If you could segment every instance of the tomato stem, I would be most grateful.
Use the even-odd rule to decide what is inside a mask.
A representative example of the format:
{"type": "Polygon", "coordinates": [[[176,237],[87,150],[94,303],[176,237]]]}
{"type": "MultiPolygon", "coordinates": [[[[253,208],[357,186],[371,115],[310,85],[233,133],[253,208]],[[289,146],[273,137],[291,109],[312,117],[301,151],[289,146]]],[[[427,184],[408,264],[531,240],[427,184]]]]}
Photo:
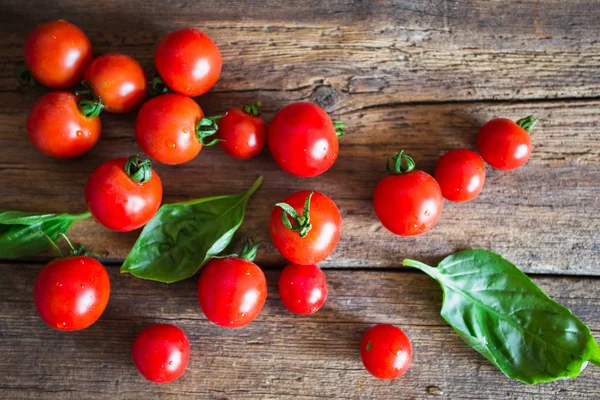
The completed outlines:
{"type": "Polygon", "coordinates": [[[105,107],[102,101],[101,96],[96,100],[92,100],[84,99],[79,102],[78,107],[81,113],[87,118],[94,118],[100,115],[100,114],[105,107]]]}
{"type": "Polygon", "coordinates": [[[518,120],[516,123],[518,125],[524,129],[529,133],[533,130],[538,120],[532,116],[531,115],[524,118],[518,120]]]}
{"type": "Polygon", "coordinates": [[[66,235],[65,233],[59,232],[60,235],[64,238],[68,245],[70,249],[70,255],[75,256],[84,255],[88,254],[87,253],[84,246],[80,244],[77,248],[74,247],[72,243],[66,235]]]}
{"type": "Polygon", "coordinates": [[[136,155],[128,158],[127,162],[125,164],[124,169],[129,178],[135,182],[140,184],[144,184],[152,178],[152,174],[151,161],[147,159],[143,159],[136,155]]]}
{"type": "Polygon", "coordinates": [[[43,231],[40,229],[37,230],[49,241],[49,242],[52,247],[56,252],[60,258],[64,258],[64,255],[61,250],[53,239],[43,231]]]}
{"type": "Polygon", "coordinates": [[[31,73],[26,67],[21,67],[23,68],[20,68],[17,74],[17,78],[19,82],[22,86],[26,86],[27,85],[31,87],[33,87],[37,86],[37,82],[33,77],[31,73]]]}
{"type": "Polygon", "coordinates": [[[93,94],[92,89],[88,88],[84,89],[75,91],[74,94],[79,97],[81,96],[85,96],[93,94]]]}
{"type": "Polygon", "coordinates": [[[164,94],[169,92],[169,89],[164,82],[160,76],[157,75],[153,77],[149,83],[149,88],[150,92],[154,95],[164,94]]]}
{"type": "Polygon", "coordinates": [[[334,129],[335,127],[336,136],[339,138],[343,137],[345,135],[344,128],[347,128],[348,125],[340,121],[333,121],[334,129]]]}
{"type": "Polygon", "coordinates": [[[200,143],[204,146],[212,146],[223,140],[216,138],[210,139],[218,132],[218,125],[217,121],[222,118],[221,114],[216,116],[206,117],[202,118],[197,122],[196,127],[196,135],[200,143]]]}
{"type": "Polygon", "coordinates": [[[310,201],[314,192],[311,192],[307,197],[304,205],[303,214],[299,215],[293,207],[286,203],[278,203],[275,205],[282,208],[281,218],[284,225],[290,230],[299,232],[301,238],[304,238],[312,228],[312,224],[310,222],[310,201]],[[289,217],[291,217],[295,224],[290,221],[289,217]]]}
{"type": "Polygon", "coordinates": [[[260,107],[262,106],[262,102],[259,100],[254,103],[245,105],[241,108],[245,113],[250,115],[253,116],[258,116],[261,114],[260,111],[260,107]]]}
{"type": "Polygon", "coordinates": [[[412,158],[404,153],[404,150],[403,150],[389,156],[386,161],[386,168],[389,173],[394,174],[399,174],[408,173],[414,170],[416,164],[412,158]],[[407,167],[403,167],[402,162],[403,160],[407,167]]]}

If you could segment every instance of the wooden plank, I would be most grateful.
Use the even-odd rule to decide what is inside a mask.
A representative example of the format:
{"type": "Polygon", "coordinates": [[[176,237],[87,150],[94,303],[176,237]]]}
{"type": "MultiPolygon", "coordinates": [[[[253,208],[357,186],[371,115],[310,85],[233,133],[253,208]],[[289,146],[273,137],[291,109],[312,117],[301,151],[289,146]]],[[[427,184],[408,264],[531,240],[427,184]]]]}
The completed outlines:
{"type": "MultiPolygon", "coordinates": [[[[577,379],[529,386],[510,380],[464,343],[440,317],[441,292],[437,282],[420,273],[326,270],[331,295],[324,308],[314,315],[302,317],[289,314],[280,303],[276,290],[277,270],[267,270],[269,294],[264,310],[252,324],[242,329],[230,330],[219,328],[207,321],[197,305],[195,278],[167,286],[119,274],[116,267],[108,267],[112,284],[111,298],[107,309],[99,321],[89,329],[74,333],[57,332],[44,325],[35,312],[31,295],[34,279],[41,266],[20,263],[0,265],[4,277],[0,284],[0,398],[26,398],[116,399],[151,398],[269,398],[273,399],[360,398],[382,399],[403,398],[428,398],[427,387],[436,386],[450,399],[489,398],[551,399],[560,398],[598,399],[600,368],[589,365],[577,379]],[[188,370],[179,381],[166,385],[149,384],[138,374],[131,362],[130,347],[137,333],[143,328],[155,322],[174,323],[186,331],[191,342],[192,356],[188,370]],[[414,360],[406,376],[392,382],[374,380],[362,367],[358,349],[361,335],[374,323],[391,323],[402,327],[411,338],[414,348],[414,360]]],[[[600,338],[599,278],[536,277],[535,281],[553,298],[568,307],[590,327],[596,337],[600,338]]]]}
{"type": "MultiPolygon", "coordinates": [[[[266,151],[256,159],[245,161],[235,160],[216,148],[205,149],[190,163],[176,167],[154,164],[164,183],[165,202],[173,202],[246,190],[258,175],[265,175],[265,183],[252,200],[237,240],[266,240],[258,260],[265,265],[281,265],[285,262],[269,241],[268,220],[273,205],[294,191],[304,189],[318,190],[332,197],[341,209],[344,221],[342,238],[337,249],[323,265],[334,267],[398,267],[404,257],[434,261],[460,248],[484,248],[497,251],[529,272],[600,275],[596,267],[600,249],[600,188],[600,148],[597,136],[600,105],[598,101],[563,102],[446,104],[370,107],[334,116],[350,123],[349,133],[342,139],[339,159],[331,170],[319,177],[307,180],[292,177],[279,169],[266,151]],[[516,119],[530,113],[541,118],[534,134],[534,151],[529,163],[518,171],[504,172],[489,169],[485,189],[479,198],[468,204],[446,203],[440,222],[431,232],[415,238],[397,237],[384,230],[372,211],[371,196],[376,183],[385,175],[384,160],[391,152],[404,149],[415,158],[419,167],[431,173],[438,157],[446,151],[458,147],[473,148],[478,129],[489,117],[504,116],[516,119]]],[[[97,165],[111,158],[127,156],[139,152],[132,134],[135,122],[133,116],[103,115],[103,137],[93,151],[78,160],[54,160],[39,154],[28,141],[24,126],[28,107],[9,113],[3,106],[7,98],[0,94],[0,209],[84,212],[83,189],[88,176],[97,165]]],[[[122,234],[110,232],[90,220],[74,225],[71,237],[99,253],[108,252],[110,261],[120,262],[127,254],[139,233],[122,234]]],[[[210,113],[222,112],[235,104],[252,98],[253,93],[242,100],[215,95],[200,99],[210,113]]],[[[266,103],[266,119],[285,102],[266,103]]],[[[34,102],[34,94],[27,94],[28,102],[34,102]]]]}
{"type": "Polygon", "coordinates": [[[385,104],[391,102],[522,98],[595,97],[599,95],[596,70],[600,57],[600,43],[597,39],[597,22],[600,17],[600,9],[593,0],[571,0],[566,7],[563,0],[500,0],[492,2],[481,0],[379,0],[361,1],[346,0],[287,2],[272,0],[249,3],[243,0],[225,2],[180,0],[161,2],[107,0],[102,2],[65,0],[39,1],[13,1],[0,5],[1,47],[0,87],[14,91],[14,74],[22,58],[22,43],[27,33],[39,22],[64,18],[81,26],[90,37],[96,52],[121,51],[139,58],[151,72],[155,44],[167,32],[175,28],[193,26],[202,28],[213,37],[221,48],[225,61],[222,78],[214,90],[223,93],[267,92],[274,97],[287,100],[309,97],[332,110],[355,109],[365,103],[385,104]]]}

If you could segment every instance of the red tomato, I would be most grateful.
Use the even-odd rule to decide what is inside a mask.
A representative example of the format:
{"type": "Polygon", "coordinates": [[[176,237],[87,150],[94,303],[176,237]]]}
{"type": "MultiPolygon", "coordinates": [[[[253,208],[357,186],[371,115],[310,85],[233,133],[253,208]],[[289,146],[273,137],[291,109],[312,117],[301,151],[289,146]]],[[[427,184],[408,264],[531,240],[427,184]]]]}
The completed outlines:
{"type": "Polygon", "coordinates": [[[53,328],[62,331],[74,331],[84,329],[96,322],[106,308],[110,293],[110,283],[108,274],[102,264],[95,259],[85,256],[72,256],[74,257],[56,259],[50,262],[39,272],[34,285],[33,294],[36,309],[43,321],[53,328]]]}
{"type": "Polygon", "coordinates": [[[374,207],[377,217],[386,228],[393,233],[403,236],[412,236],[421,234],[430,230],[440,218],[443,206],[443,200],[440,186],[433,177],[423,171],[413,170],[415,165],[413,159],[401,152],[388,157],[388,165],[391,160],[396,166],[392,169],[388,168],[392,174],[381,180],[375,188],[374,197],[374,207]],[[404,161],[408,164],[406,170],[401,167],[400,161],[404,161]]]}
{"type": "Polygon", "coordinates": [[[300,102],[291,104],[281,109],[274,117],[268,129],[268,146],[277,164],[284,170],[293,175],[304,178],[317,176],[328,170],[334,163],[338,155],[338,137],[343,135],[342,129],[345,125],[339,122],[333,123],[327,113],[316,105],[306,102],[300,102]]]}
{"type": "Polygon", "coordinates": [[[319,310],[325,302],[327,297],[328,291],[325,275],[321,269],[315,265],[304,265],[290,264],[284,268],[279,278],[278,287],[281,300],[285,307],[290,311],[297,314],[312,314],[319,310]]]}
{"type": "Polygon", "coordinates": [[[136,229],[148,223],[156,213],[160,206],[162,198],[162,187],[161,180],[151,167],[149,160],[141,160],[136,155],[128,159],[124,158],[114,159],[103,164],[94,171],[88,179],[85,189],[85,197],[89,210],[98,222],[110,229],[123,232],[136,229]]]}
{"type": "Polygon", "coordinates": [[[174,91],[192,97],[201,95],[211,89],[218,79],[221,71],[222,59],[219,49],[209,36],[197,29],[187,28],[174,31],[170,33],[159,42],[154,58],[155,66],[159,74],[167,86],[174,91]]]}
{"type": "Polygon", "coordinates": [[[76,96],[69,92],[60,91],[46,94],[35,102],[29,113],[26,125],[29,138],[36,148],[46,155],[59,158],[71,158],[79,156],[88,151],[95,145],[99,138],[101,129],[101,125],[99,117],[87,118],[79,111],[76,96]]]}
{"type": "Polygon", "coordinates": [[[365,367],[370,374],[379,379],[391,380],[399,377],[405,373],[409,367],[412,360],[412,348],[410,340],[400,328],[387,324],[381,324],[373,326],[364,335],[361,342],[360,350],[362,361],[365,367]]]}
{"type": "Polygon", "coordinates": [[[274,245],[284,257],[293,263],[304,265],[315,264],[325,259],[333,252],[340,238],[342,227],[342,221],[340,213],[334,202],[324,194],[307,190],[294,193],[276,205],[271,215],[270,224],[270,234],[274,245]],[[286,226],[284,221],[292,219],[290,226],[286,226]]]}
{"type": "Polygon", "coordinates": [[[26,38],[24,46],[24,59],[27,68],[35,80],[47,87],[55,89],[63,89],[79,83],[86,67],[92,58],[92,47],[88,38],[80,29],[64,20],[59,20],[38,25],[26,38]]]}
{"type": "Polygon", "coordinates": [[[124,54],[110,53],[95,58],[89,65],[85,71],[84,79],[91,87],[96,98],[101,98],[103,104],[108,111],[115,113],[124,113],[132,110],[141,104],[146,96],[147,88],[147,80],[143,69],[139,63],[131,57],[124,54]]]}
{"type": "Polygon", "coordinates": [[[183,374],[189,362],[190,352],[190,346],[188,338],[182,330],[174,325],[168,324],[156,324],[143,329],[137,337],[132,346],[132,356],[134,364],[140,373],[148,380],[157,383],[168,383],[176,380],[183,374]]]}
{"type": "Polygon", "coordinates": [[[227,112],[218,122],[217,138],[221,140],[219,143],[225,152],[237,158],[244,159],[250,158],[255,156],[265,147],[267,134],[267,126],[264,120],[260,115],[258,109],[260,102],[256,104],[246,106],[242,109],[233,109],[227,112]]]}
{"type": "Polygon", "coordinates": [[[482,190],[484,185],[486,172],[483,160],[479,155],[472,151],[464,149],[456,149],[444,154],[439,160],[435,170],[434,176],[440,186],[443,196],[447,199],[454,202],[464,202],[469,201],[477,197],[482,190]]]}
{"type": "Polygon", "coordinates": [[[201,309],[210,321],[220,326],[230,328],[238,328],[249,324],[257,317],[265,304],[267,293],[267,285],[265,276],[261,269],[250,260],[234,256],[223,258],[213,258],[202,270],[198,283],[198,298],[201,309]]]}
{"type": "Polygon", "coordinates": [[[532,147],[532,142],[529,134],[535,125],[537,120],[531,116],[518,120],[516,123],[511,120],[503,118],[493,119],[485,124],[479,132],[477,139],[477,147],[480,154],[485,161],[490,165],[495,168],[503,170],[512,170],[520,167],[526,163],[531,155],[532,147]]]}

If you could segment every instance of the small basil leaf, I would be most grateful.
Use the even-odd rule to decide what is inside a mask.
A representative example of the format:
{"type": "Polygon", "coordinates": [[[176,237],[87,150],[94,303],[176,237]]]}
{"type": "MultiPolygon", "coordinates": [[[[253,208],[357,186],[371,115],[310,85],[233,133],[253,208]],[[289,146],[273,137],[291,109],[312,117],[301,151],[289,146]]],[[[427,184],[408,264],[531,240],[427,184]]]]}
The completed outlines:
{"type": "Polygon", "coordinates": [[[121,268],[121,273],[130,273],[140,278],[169,283],[188,278],[198,272],[210,258],[219,254],[227,247],[242,222],[249,198],[258,188],[263,181],[260,176],[248,191],[232,195],[206,198],[173,204],[163,205],[151,221],[147,223],[121,268]]]}
{"type": "Polygon", "coordinates": [[[508,377],[531,384],[565,378],[574,378],[583,370],[589,361],[600,365],[600,349],[589,328],[567,309],[551,299],[514,265],[497,254],[483,250],[464,250],[448,256],[435,268],[414,260],[404,260],[403,265],[418,268],[439,282],[444,292],[444,297],[441,315],[454,329],[462,339],[500,369],[508,377]]]}
{"type": "Polygon", "coordinates": [[[45,235],[56,242],[60,237],[60,233],[66,233],[74,221],[90,218],[91,214],[87,213],[77,215],[65,214],[50,214],[30,213],[14,211],[0,211],[0,258],[6,258],[10,259],[34,255],[48,249],[51,245],[45,235]]]}

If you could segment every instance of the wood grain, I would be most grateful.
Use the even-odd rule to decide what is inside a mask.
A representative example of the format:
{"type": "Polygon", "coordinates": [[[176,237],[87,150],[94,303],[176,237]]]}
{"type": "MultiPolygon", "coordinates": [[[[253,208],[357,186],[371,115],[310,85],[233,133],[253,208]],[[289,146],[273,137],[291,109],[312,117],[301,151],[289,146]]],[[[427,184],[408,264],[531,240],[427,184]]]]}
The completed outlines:
{"type": "MultiPolygon", "coordinates": [[[[259,398],[281,399],[288,398],[314,399],[319,398],[435,399],[427,394],[427,386],[438,386],[449,399],[488,398],[550,399],[561,398],[597,399],[600,394],[597,382],[600,378],[600,368],[590,365],[577,379],[529,386],[510,380],[459,339],[440,317],[441,293],[438,283],[423,274],[414,272],[352,271],[326,271],[330,293],[324,308],[314,315],[301,317],[288,313],[279,302],[276,288],[277,270],[267,270],[269,294],[264,310],[252,324],[242,329],[230,330],[219,328],[207,321],[197,303],[195,278],[170,285],[160,284],[119,274],[117,268],[109,267],[112,290],[109,305],[101,319],[89,329],[73,333],[57,332],[44,325],[35,312],[31,295],[32,286],[40,265],[19,263],[1,265],[4,277],[0,283],[0,398],[59,398],[63,399],[206,398],[224,399],[259,398]],[[192,358],[187,371],[179,381],[166,385],[149,384],[137,373],[130,359],[130,348],[137,332],[155,322],[173,323],[185,330],[191,342],[192,358]],[[414,349],[413,363],[405,376],[393,382],[375,380],[362,368],[358,348],[362,334],[374,323],[391,323],[402,327],[411,338],[414,349]]],[[[591,328],[596,338],[600,338],[599,278],[536,277],[535,282],[557,301],[570,308],[591,328]]]]}

